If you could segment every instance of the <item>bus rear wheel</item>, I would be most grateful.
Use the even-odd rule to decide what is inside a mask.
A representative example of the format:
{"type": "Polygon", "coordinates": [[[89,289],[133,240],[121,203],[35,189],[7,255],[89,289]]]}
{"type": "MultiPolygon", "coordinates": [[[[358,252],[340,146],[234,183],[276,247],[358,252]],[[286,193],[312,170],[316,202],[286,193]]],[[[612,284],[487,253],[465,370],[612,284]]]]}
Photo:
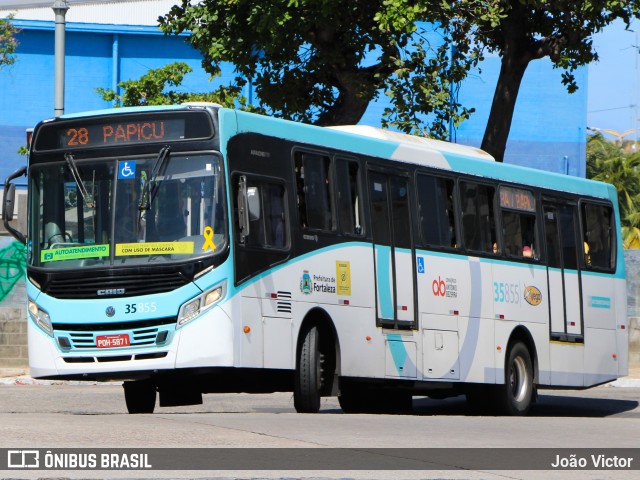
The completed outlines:
{"type": "Polygon", "coordinates": [[[499,387],[498,392],[503,413],[514,416],[522,416],[528,413],[534,397],[534,387],[533,370],[531,356],[529,351],[525,344],[521,342],[517,342],[511,347],[505,366],[505,384],[499,387]]]}
{"type": "Polygon", "coordinates": [[[299,349],[298,358],[295,374],[294,393],[294,407],[298,413],[317,413],[320,408],[323,372],[323,356],[320,350],[320,332],[318,326],[313,325],[306,330],[302,344],[299,349]]]}
{"type": "Polygon", "coordinates": [[[154,412],[156,401],[156,386],[150,382],[146,381],[125,381],[123,384],[126,406],[129,414],[150,414],[154,412]]]}

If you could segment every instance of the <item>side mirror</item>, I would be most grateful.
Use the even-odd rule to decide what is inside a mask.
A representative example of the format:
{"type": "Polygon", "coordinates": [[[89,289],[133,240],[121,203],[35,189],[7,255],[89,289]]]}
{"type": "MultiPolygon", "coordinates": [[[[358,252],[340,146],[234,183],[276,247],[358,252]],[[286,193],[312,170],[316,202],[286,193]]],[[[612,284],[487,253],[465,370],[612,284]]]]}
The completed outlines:
{"type": "Polygon", "coordinates": [[[249,187],[247,190],[247,194],[249,217],[249,221],[255,221],[260,219],[261,215],[261,211],[259,193],[258,187],[249,187]]]}
{"type": "Polygon", "coordinates": [[[22,243],[26,243],[26,238],[24,234],[12,227],[9,223],[14,218],[15,204],[15,184],[12,184],[11,181],[21,176],[25,175],[27,171],[27,167],[22,167],[6,178],[4,186],[4,197],[2,209],[3,219],[3,223],[6,230],[17,240],[22,243]]]}
{"type": "Polygon", "coordinates": [[[8,222],[14,220],[15,204],[15,184],[10,184],[4,192],[4,198],[2,214],[3,218],[8,222]]]}

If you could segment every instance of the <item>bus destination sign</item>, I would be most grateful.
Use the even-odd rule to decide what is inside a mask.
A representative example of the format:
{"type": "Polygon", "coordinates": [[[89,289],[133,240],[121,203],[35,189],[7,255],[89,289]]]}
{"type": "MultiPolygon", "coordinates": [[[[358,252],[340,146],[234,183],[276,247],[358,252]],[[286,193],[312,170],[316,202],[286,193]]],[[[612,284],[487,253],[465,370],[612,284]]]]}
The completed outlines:
{"type": "Polygon", "coordinates": [[[526,190],[508,187],[500,187],[500,207],[530,212],[535,212],[535,198],[532,192],[526,190]]]}
{"type": "Polygon", "coordinates": [[[150,119],[142,121],[100,123],[69,125],[59,130],[58,139],[59,148],[78,148],[106,146],[115,146],[129,144],[158,142],[185,139],[185,119],[167,119],[155,120],[150,119]]]}

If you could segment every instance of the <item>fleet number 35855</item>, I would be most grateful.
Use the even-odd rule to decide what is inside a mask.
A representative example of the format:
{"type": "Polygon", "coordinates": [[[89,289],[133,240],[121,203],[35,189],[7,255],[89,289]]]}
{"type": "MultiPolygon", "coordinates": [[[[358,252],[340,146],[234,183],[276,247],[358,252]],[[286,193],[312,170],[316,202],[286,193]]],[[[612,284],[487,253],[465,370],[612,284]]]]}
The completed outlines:
{"type": "Polygon", "coordinates": [[[144,313],[153,313],[157,311],[157,307],[155,302],[143,302],[139,303],[125,304],[125,314],[144,313]]]}

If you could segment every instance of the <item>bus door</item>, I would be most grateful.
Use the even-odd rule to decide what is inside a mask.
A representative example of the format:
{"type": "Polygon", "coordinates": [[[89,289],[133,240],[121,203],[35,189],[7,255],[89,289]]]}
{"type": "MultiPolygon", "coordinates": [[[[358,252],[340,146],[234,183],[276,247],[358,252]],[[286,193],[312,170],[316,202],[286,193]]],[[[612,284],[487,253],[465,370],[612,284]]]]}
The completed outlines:
{"type": "Polygon", "coordinates": [[[369,188],[371,207],[371,214],[377,307],[377,325],[391,328],[415,328],[415,291],[416,277],[412,236],[408,182],[407,178],[398,175],[369,171],[369,188]]]}
{"type": "Polygon", "coordinates": [[[577,237],[578,230],[577,225],[576,206],[547,201],[543,201],[543,206],[548,268],[547,266],[550,316],[550,340],[567,341],[581,343],[583,339],[583,323],[581,278],[578,261],[579,247],[577,237]]]}

